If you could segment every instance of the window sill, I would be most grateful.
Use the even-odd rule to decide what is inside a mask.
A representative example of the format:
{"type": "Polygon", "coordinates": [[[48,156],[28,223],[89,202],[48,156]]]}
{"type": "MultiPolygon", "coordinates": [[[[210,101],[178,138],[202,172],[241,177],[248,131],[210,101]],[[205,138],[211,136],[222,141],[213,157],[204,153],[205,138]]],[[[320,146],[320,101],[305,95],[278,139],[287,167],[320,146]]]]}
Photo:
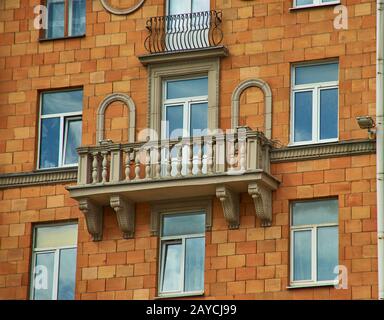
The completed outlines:
{"type": "Polygon", "coordinates": [[[83,34],[81,35],[68,36],[53,38],[39,38],[39,42],[58,41],[56,40],[67,40],[72,39],[83,38],[87,35],[83,34]]]}
{"type": "Polygon", "coordinates": [[[153,298],[156,300],[166,299],[183,298],[199,297],[204,296],[204,291],[200,291],[202,292],[183,293],[175,294],[166,294],[155,297],[153,298]]]}
{"type": "Polygon", "coordinates": [[[292,285],[285,287],[290,290],[291,289],[298,289],[307,288],[324,287],[330,287],[339,284],[333,281],[331,282],[318,283],[296,284],[290,284],[292,285]]]}
{"type": "Polygon", "coordinates": [[[340,5],[341,3],[340,1],[336,1],[338,2],[325,3],[314,5],[299,6],[295,7],[289,8],[289,11],[294,11],[306,9],[320,8],[325,7],[340,5]]]}
{"type": "Polygon", "coordinates": [[[339,142],[338,138],[336,139],[331,139],[322,141],[310,142],[296,143],[292,143],[292,142],[287,145],[287,147],[291,148],[292,147],[298,147],[315,146],[319,146],[327,144],[335,144],[339,142]]]}

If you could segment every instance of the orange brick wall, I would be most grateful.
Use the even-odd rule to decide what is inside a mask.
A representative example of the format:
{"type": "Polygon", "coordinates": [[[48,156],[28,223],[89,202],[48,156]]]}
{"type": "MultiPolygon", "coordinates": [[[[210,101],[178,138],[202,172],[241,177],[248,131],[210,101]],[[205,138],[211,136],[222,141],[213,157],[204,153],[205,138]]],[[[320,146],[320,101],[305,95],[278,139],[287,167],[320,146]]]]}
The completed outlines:
{"type": "MultiPolygon", "coordinates": [[[[375,172],[375,155],[366,155],[322,160],[272,164],[273,174],[283,182],[273,196],[273,223],[271,228],[260,228],[250,197],[243,194],[241,202],[241,222],[239,230],[228,230],[219,202],[215,199],[212,231],[207,233],[205,286],[207,297],[316,299],[325,298],[377,298],[377,286],[375,172]],[[289,240],[289,201],[298,199],[324,197],[339,196],[340,264],[347,265],[349,272],[349,290],[322,288],[288,290],[289,240]]],[[[0,173],[27,172],[35,169],[36,157],[39,90],[84,86],[83,115],[83,145],[95,144],[96,108],[108,93],[119,92],[129,93],[136,105],[136,132],[147,126],[147,70],[136,57],[146,53],[143,44],[147,34],[145,27],[146,17],[164,14],[164,0],[147,0],[141,9],[127,16],[115,16],[104,11],[99,0],[87,1],[87,29],[85,38],[38,42],[39,32],[33,29],[34,7],[39,0],[0,0],[0,173]]],[[[273,94],[273,138],[286,145],[289,141],[290,83],[290,63],[338,57],[340,65],[340,114],[339,118],[340,140],[367,138],[367,132],[359,129],[354,117],[361,115],[375,115],[375,0],[342,0],[349,13],[349,30],[333,30],[333,7],[294,11],[290,12],[291,1],[279,0],[252,1],[230,0],[212,0],[212,8],[223,11],[223,43],[229,50],[230,56],[221,60],[220,97],[220,127],[230,128],[231,94],[240,81],[250,78],[261,78],[270,84],[273,94]]],[[[0,190],[0,299],[27,299],[28,292],[33,223],[79,219],[78,264],[76,298],[81,299],[127,299],[152,298],[156,295],[158,239],[149,234],[149,205],[138,203],[135,239],[123,240],[112,210],[106,210],[103,242],[91,242],[76,202],[69,198],[64,184],[0,190]]],[[[258,89],[248,89],[241,98],[240,121],[254,128],[263,128],[263,99],[258,89]]],[[[106,120],[107,138],[126,141],[127,110],[117,103],[107,109],[106,120]]],[[[121,1],[121,6],[130,5],[132,1],[121,1]]]]}

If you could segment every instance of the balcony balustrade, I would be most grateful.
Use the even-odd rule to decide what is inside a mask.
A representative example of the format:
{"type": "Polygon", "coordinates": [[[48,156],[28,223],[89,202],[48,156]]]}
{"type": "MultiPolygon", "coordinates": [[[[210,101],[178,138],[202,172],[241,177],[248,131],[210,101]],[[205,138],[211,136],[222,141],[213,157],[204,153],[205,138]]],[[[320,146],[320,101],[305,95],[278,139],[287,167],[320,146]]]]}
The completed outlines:
{"type": "Polygon", "coordinates": [[[188,50],[208,48],[218,46],[221,42],[223,38],[223,34],[221,29],[222,15],[220,11],[207,11],[203,12],[152,17],[147,20],[146,27],[149,32],[144,44],[147,51],[152,54],[157,53],[175,52],[188,50]]]}
{"type": "Polygon", "coordinates": [[[121,144],[105,141],[99,145],[79,148],[79,168],[77,185],[68,187],[71,196],[79,201],[80,207],[86,216],[88,227],[95,240],[99,240],[101,236],[102,207],[109,205],[116,210],[119,223],[125,237],[133,237],[134,203],[178,199],[188,199],[205,196],[217,196],[222,203],[224,214],[231,229],[239,226],[238,194],[247,192],[254,198],[256,214],[262,219],[262,225],[267,226],[271,224],[271,192],[277,188],[279,182],[270,175],[270,154],[271,142],[260,132],[241,127],[233,133],[208,136],[121,144]]]}

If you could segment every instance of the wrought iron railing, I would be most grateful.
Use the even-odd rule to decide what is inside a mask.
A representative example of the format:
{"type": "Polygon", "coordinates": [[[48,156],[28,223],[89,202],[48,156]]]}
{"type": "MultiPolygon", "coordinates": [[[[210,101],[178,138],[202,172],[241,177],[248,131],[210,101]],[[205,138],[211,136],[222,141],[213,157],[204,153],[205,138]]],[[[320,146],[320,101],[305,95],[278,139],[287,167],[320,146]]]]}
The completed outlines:
{"type": "Polygon", "coordinates": [[[222,13],[217,11],[206,11],[204,12],[198,12],[194,13],[152,17],[147,20],[146,27],[149,32],[144,44],[147,51],[153,53],[173,52],[197,49],[213,47],[219,45],[224,37],[221,29],[222,13]]]}

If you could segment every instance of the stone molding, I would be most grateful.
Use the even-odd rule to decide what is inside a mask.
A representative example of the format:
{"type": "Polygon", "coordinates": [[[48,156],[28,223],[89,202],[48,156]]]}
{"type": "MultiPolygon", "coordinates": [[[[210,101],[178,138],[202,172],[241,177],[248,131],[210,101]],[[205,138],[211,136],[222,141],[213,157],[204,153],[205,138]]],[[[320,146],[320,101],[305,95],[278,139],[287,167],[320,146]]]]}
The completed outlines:
{"type": "Polygon", "coordinates": [[[104,8],[109,12],[116,15],[127,15],[137,10],[144,4],[145,0],[141,0],[136,4],[129,8],[122,9],[114,7],[111,4],[110,6],[109,0],[100,0],[101,3],[104,8]]]}
{"type": "Polygon", "coordinates": [[[97,114],[96,133],[96,143],[100,145],[100,142],[104,140],[104,136],[105,132],[104,124],[105,112],[109,105],[110,105],[114,102],[121,102],[125,104],[129,109],[129,116],[128,129],[129,127],[128,135],[129,133],[128,142],[133,144],[135,141],[135,136],[136,114],[136,108],[134,103],[131,97],[125,94],[121,93],[114,93],[107,96],[100,104],[98,108],[97,114]]]}

